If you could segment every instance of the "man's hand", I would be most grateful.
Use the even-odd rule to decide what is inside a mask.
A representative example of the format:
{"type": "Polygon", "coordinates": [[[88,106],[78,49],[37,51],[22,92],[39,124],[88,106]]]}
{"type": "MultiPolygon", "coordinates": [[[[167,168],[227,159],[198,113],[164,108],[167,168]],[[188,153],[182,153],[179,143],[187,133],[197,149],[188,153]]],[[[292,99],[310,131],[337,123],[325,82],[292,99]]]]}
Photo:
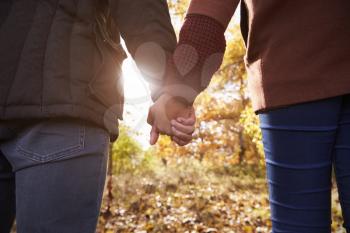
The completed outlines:
{"type": "Polygon", "coordinates": [[[173,141],[180,145],[184,145],[189,143],[192,139],[192,134],[194,130],[195,118],[193,107],[188,105],[183,102],[172,96],[167,94],[163,94],[154,104],[149,111],[147,122],[152,126],[150,142],[151,145],[154,145],[157,141],[159,137],[159,134],[164,134],[172,137],[173,141]],[[174,121],[171,123],[172,120],[176,120],[174,121]]]}

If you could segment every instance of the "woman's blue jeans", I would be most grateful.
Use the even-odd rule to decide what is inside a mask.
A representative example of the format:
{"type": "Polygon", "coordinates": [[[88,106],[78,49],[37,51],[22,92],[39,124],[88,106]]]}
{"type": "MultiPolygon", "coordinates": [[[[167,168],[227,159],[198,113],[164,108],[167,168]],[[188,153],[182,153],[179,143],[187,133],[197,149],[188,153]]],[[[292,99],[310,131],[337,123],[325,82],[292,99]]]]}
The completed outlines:
{"type": "Polygon", "coordinates": [[[109,136],[105,130],[81,121],[64,119],[55,119],[29,123],[17,122],[0,122],[0,233],[9,233],[16,215],[17,233],[94,233],[99,213],[106,174],[106,167],[108,154],[109,136]]]}
{"type": "Polygon", "coordinates": [[[334,167],[344,221],[344,226],[350,233],[350,94],[327,99],[290,106],[268,111],[259,115],[263,137],[263,141],[266,160],[267,174],[269,189],[273,233],[331,233],[331,184],[332,168],[334,167]]]}

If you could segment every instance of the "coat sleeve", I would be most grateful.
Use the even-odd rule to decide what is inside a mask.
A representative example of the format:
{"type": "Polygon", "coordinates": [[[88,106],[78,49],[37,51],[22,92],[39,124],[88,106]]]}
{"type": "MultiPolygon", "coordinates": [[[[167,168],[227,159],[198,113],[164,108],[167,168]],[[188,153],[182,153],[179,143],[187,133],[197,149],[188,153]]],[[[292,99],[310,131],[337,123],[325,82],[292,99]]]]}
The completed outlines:
{"type": "Polygon", "coordinates": [[[179,97],[192,104],[199,93],[207,87],[213,75],[219,68],[223,60],[226,44],[224,33],[237,7],[239,0],[192,0],[184,23],[180,31],[179,42],[172,58],[170,67],[172,68],[168,74],[162,92],[166,92],[179,97]]]}
{"type": "Polygon", "coordinates": [[[110,0],[111,6],[112,16],[118,26],[121,35],[125,42],[127,49],[135,61],[139,69],[150,85],[152,96],[161,88],[165,74],[167,59],[173,52],[176,46],[177,41],[175,32],[171,22],[168,6],[166,0],[110,0]]]}
{"type": "Polygon", "coordinates": [[[198,14],[208,16],[218,21],[219,22],[226,28],[230,21],[235,11],[240,0],[192,0],[189,7],[188,14],[198,14]]]}

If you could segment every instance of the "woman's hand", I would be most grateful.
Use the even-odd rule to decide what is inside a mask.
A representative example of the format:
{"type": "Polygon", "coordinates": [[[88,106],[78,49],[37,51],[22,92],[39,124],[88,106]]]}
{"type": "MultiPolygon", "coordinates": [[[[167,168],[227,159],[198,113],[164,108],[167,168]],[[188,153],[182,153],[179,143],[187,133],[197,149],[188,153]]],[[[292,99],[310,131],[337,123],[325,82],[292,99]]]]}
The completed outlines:
{"type": "Polygon", "coordinates": [[[190,114],[188,118],[180,117],[175,120],[171,120],[171,128],[173,136],[172,135],[172,140],[176,143],[181,146],[184,146],[191,142],[193,138],[193,134],[195,130],[196,117],[194,108],[192,106],[190,114]]]}
{"type": "Polygon", "coordinates": [[[175,98],[170,95],[164,94],[156,101],[149,111],[148,120],[147,120],[150,125],[152,125],[152,129],[150,135],[150,144],[153,145],[157,142],[160,134],[164,134],[172,137],[173,141],[182,146],[188,144],[192,139],[192,135],[194,130],[195,120],[196,120],[193,107],[185,104],[185,103],[175,98]]]}

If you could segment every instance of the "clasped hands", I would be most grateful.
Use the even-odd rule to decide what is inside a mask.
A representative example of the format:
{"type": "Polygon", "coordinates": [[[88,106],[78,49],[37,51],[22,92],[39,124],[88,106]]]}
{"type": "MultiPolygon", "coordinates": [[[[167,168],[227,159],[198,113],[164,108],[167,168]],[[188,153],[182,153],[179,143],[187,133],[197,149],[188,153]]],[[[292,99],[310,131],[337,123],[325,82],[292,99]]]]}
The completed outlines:
{"type": "Polygon", "coordinates": [[[196,119],[194,109],[191,105],[187,104],[179,99],[168,94],[162,94],[158,99],[150,108],[147,121],[152,127],[150,135],[150,144],[153,145],[158,141],[159,135],[166,135],[170,136],[173,141],[179,145],[182,146],[186,145],[192,141],[193,137],[193,133],[195,129],[195,125],[196,119]]]}

